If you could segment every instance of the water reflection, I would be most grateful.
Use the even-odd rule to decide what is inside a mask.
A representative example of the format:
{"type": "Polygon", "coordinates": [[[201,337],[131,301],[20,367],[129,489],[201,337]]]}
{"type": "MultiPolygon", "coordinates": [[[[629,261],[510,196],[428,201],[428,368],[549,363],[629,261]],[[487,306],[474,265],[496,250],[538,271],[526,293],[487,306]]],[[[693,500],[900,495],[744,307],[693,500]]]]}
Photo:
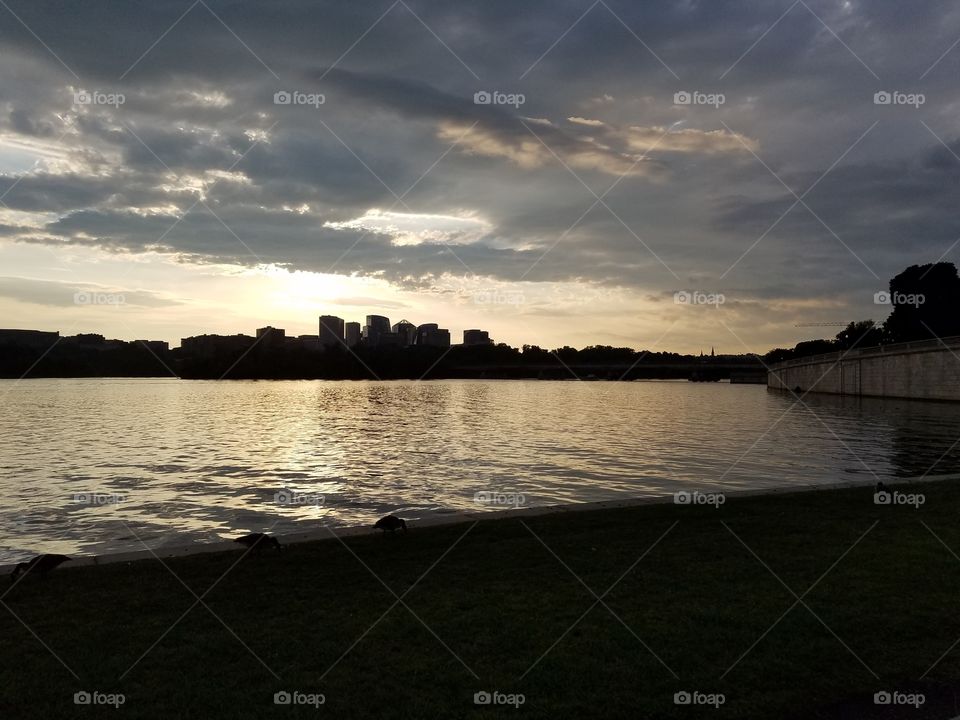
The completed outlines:
{"type": "Polygon", "coordinates": [[[740,488],[911,476],[957,472],[960,467],[960,405],[809,395],[800,406],[791,395],[767,391],[765,387],[677,382],[590,383],[519,381],[384,382],[194,382],[171,380],[0,380],[0,394],[7,393],[0,414],[0,560],[18,559],[35,552],[89,553],[142,548],[138,537],[152,546],[221,539],[252,531],[290,532],[328,524],[366,524],[391,511],[413,518],[481,507],[473,501],[476,491],[520,491],[531,505],[669,493],[685,487],[740,488]],[[94,491],[124,494],[127,500],[111,507],[73,503],[73,493],[94,491]],[[323,496],[323,504],[277,505],[274,494],[283,489],[323,496]]]}

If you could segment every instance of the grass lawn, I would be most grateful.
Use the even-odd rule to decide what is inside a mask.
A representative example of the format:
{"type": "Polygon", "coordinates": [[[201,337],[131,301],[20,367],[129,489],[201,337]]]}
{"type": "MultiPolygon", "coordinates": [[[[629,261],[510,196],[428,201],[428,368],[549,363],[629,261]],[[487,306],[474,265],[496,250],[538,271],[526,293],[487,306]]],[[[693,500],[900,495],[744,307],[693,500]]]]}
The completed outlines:
{"type": "Polygon", "coordinates": [[[952,717],[960,686],[960,560],[945,545],[960,553],[960,483],[942,482],[913,486],[926,496],[922,507],[873,505],[873,488],[729,499],[722,507],[665,505],[484,521],[477,524],[416,529],[405,536],[374,536],[292,545],[284,552],[208,554],[167,561],[57,569],[45,579],[29,576],[4,595],[0,609],[0,718],[124,717],[131,718],[483,718],[494,717],[765,718],[952,717]],[[873,694],[883,691],[924,692],[922,707],[874,706],[873,694]],[[74,692],[123,693],[123,707],[76,706],[74,692]],[[274,694],[282,690],[325,696],[320,707],[274,705],[274,694]],[[679,692],[723,693],[723,706],[676,705],[673,696],[679,692]],[[522,693],[523,706],[474,705],[475,692],[522,693]]]}

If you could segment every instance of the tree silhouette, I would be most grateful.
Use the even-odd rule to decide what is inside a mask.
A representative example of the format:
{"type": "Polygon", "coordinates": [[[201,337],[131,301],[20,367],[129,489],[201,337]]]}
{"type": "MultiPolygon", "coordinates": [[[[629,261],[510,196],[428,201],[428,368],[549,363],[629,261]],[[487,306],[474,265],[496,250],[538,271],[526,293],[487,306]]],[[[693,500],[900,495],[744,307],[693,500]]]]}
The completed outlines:
{"type": "Polygon", "coordinates": [[[847,350],[857,347],[871,347],[881,344],[884,338],[883,329],[875,324],[873,320],[862,320],[864,321],[851,322],[841,331],[836,335],[835,344],[837,349],[847,350]]]}
{"type": "Polygon", "coordinates": [[[893,309],[884,326],[885,339],[889,342],[902,342],[960,335],[960,278],[953,263],[939,262],[934,264],[916,265],[910,266],[891,280],[889,286],[889,294],[893,309]]]}

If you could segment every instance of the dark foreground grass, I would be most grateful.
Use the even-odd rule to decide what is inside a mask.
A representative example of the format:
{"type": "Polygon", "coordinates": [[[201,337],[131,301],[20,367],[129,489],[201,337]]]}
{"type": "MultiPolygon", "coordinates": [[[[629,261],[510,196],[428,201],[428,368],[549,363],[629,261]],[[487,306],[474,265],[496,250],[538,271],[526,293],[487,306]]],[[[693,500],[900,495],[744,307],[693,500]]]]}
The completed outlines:
{"type": "Polygon", "coordinates": [[[29,577],[6,594],[0,612],[0,718],[118,717],[137,718],[262,718],[661,717],[764,718],[951,717],[960,673],[960,560],[948,547],[960,552],[960,484],[934,483],[916,486],[927,500],[921,508],[874,506],[871,488],[728,500],[720,509],[666,505],[491,521],[412,531],[407,535],[316,542],[258,556],[222,553],[166,561],[57,570],[44,580],[29,577]],[[928,698],[920,710],[874,706],[875,691],[920,690],[928,698]],[[521,708],[474,705],[474,693],[493,690],[524,695],[521,708]],[[122,708],[74,705],[75,691],[124,694],[122,708]],[[324,694],[320,708],[274,705],[274,694],[281,691],[324,694]],[[674,694],[683,691],[724,694],[721,708],[675,705],[674,694]]]}

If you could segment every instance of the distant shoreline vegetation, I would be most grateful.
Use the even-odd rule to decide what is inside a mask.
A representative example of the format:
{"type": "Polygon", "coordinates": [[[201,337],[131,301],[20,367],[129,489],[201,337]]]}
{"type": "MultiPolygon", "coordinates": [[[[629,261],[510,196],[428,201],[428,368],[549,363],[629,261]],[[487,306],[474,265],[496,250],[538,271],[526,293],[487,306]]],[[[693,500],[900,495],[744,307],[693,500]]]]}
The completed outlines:
{"type": "Polygon", "coordinates": [[[519,349],[504,344],[442,348],[420,346],[402,347],[331,347],[321,350],[298,347],[277,347],[248,336],[233,336],[235,341],[202,353],[192,353],[157,342],[108,340],[99,335],[83,335],[61,338],[52,333],[34,336],[33,342],[13,342],[0,331],[0,378],[149,377],[177,377],[183,379],[315,379],[386,380],[409,379],[524,379],[575,380],[694,379],[707,381],[753,377],[755,383],[766,371],[758,355],[697,356],[666,352],[646,352],[606,346],[591,346],[580,350],[568,347],[552,350],[526,345],[519,349]]]}

